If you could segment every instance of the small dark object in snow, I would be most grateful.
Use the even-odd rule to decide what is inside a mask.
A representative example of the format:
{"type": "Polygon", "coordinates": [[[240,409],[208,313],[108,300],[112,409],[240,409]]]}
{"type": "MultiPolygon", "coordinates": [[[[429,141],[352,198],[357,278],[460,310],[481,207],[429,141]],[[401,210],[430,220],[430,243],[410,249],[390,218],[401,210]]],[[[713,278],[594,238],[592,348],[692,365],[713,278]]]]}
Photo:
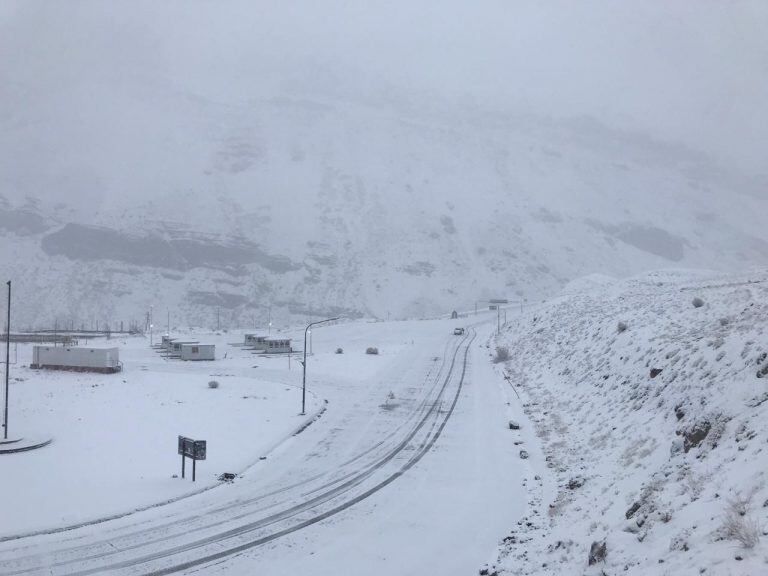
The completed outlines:
{"type": "Polygon", "coordinates": [[[215,380],[213,380],[208,382],[208,387],[211,389],[217,389],[219,386],[219,382],[215,380]]]}
{"type": "Polygon", "coordinates": [[[625,332],[628,328],[628,326],[626,322],[620,321],[617,326],[617,330],[620,334],[621,333],[625,332]]]}
{"type": "Polygon", "coordinates": [[[520,424],[513,420],[510,420],[508,424],[510,430],[519,430],[520,428],[520,424]]]}
{"type": "Polygon", "coordinates": [[[570,479],[567,484],[567,489],[574,490],[583,486],[585,481],[583,477],[578,476],[570,479]]]}
{"type": "Polygon", "coordinates": [[[366,350],[366,354],[373,355],[377,355],[380,353],[379,352],[377,347],[368,347],[366,350]]]}
{"type": "Polygon", "coordinates": [[[262,460],[262,461],[267,459],[267,457],[266,456],[262,456],[258,459],[261,460],[262,460]]]}
{"type": "Polygon", "coordinates": [[[529,457],[529,455],[527,451],[525,450],[520,450],[519,455],[520,458],[523,459],[528,459],[529,457]]]}
{"type": "Polygon", "coordinates": [[[735,558],[735,560],[740,561],[744,560],[742,559],[744,558],[740,555],[736,555],[735,558]]]}
{"type": "Polygon", "coordinates": [[[339,347],[335,350],[335,354],[343,354],[343,349],[340,347],[339,347]]]}
{"type": "Polygon", "coordinates": [[[222,473],[218,478],[219,481],[228,482],[233,482],[236,476],[234,473],[222,473]]]}
{"type": "Polygon", "coordinates": [[[178,475],[177,474],[173,474],[172,477],[173,478],[178,478],[178,475]]]}
{"type": "Polygon", "coordinates": [[[603,562],[607,554],[607,546],[605,541],[601,542],[594,541],[591,546],[589,554],[588,562],[590,566],[595,564],[599,562],[603,562]]]}
{"type": "Polygon", "coordinates": [[[641,507],[641,503],[640,502],[636,502],[626,511],[625,515],[626,519],[630,519],[640,508],[641,507]]]}
{"type": "Polygon", "coordinates": [[[655,378],[662,373],[663,369],[656,368],[652,368],[650,372],[650,378],[653,379],[655,378]]]}
{"type": "Polygon", "coordinates": [[[685,412],[682,406],[683,405],[676,405],[674,409],[677,420],[681,420],[685,415],[685,412]]]}
{"type": "Polygon", "coordinates": [[[697,297],[694,297],[692,301],[692,305],[696,308],[700,308],[700,307],[704,306],[704,302],[701,298],[697,297]]]}

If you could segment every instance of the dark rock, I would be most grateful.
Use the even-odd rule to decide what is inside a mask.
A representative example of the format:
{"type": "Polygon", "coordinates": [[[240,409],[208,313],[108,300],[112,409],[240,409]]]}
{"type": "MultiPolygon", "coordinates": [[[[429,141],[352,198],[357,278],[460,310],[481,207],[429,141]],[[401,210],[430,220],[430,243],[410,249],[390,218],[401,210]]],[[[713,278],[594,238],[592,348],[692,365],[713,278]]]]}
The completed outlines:
{"type": "Polygon", "coordinates": [[[600,542],[594,541],[591,546],[589,554],[588,561],[589,565],[591,566],[599,562],[603,562],[605,560],[607,553],[607,545],[605,541],[600,542]]]}
{"type": "Polygon", "coordinates": [[[625,515],[626,519],[630,519],[639,510],[641,506],[641,502],[636,502],[626,511],[625,515]]]}
{"type": "Polygon", "coordinates": [[[519,455],[520,458],[523,459],[528,459],[529,457],[529,455],[527,451],[525,450],[520,450],[519,455]]]}
{"type": "Polygon", "coordinates": [[[655,378],[662,373],[663,369],[655,368],[654,368],[650,370],[650,378],[653,379],[655,378]]]}
{"type": "Polygon", "coordinates": [[[220,481],[227,482],[233,482],[236,476],[234,473],[227,473],[225,472],[218,476],[218,480],[220,481]]]}
{"type": "Polygon", "coordinates": [[[685,416],[685,412],[681,404],[674,407],[675,413],[675,414],[678,420],[680,420],[685,416]]]}
{"type": "Polygon", "coordinates": [[[702,421],[696,422],[692,424],[692,425],[681,431],[684,441],[684,452],[688,453],[691,449],[700,445],[708,435],[711,428],[711,423],[706,420],[702,421]]]}
{"type": "Polygon", "coordinates": [[[510,420],[508,424],[510,430],[519,430],[520,428],[520,424],[517,422],[513,420],[510,420]]]}

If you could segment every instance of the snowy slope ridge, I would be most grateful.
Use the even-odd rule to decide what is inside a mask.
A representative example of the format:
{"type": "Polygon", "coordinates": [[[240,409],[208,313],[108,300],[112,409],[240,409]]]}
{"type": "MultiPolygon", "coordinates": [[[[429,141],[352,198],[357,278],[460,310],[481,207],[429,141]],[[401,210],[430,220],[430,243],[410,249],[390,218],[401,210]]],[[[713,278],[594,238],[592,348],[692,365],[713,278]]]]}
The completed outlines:
{"type": "Polygon", "coordinates": [[[510,324],[497,342],[510,347],[511,359],[500,367],[517,389],[542,447],[541,455],[531,448],[532,475],[523,482],[531,494],[529,512],[502,541],[497,566],[484,568],[485,573],[512,574],[722,574],[747,575],[768,574],[768,270],[737,276],[687,272],[662,272],[610,283],[603,277],[572,285],[568,295],[526,312],[519,326],[510,324]],[[606,559],[589,568],[588,557],[593,542],[606,544],[606,559]]]}

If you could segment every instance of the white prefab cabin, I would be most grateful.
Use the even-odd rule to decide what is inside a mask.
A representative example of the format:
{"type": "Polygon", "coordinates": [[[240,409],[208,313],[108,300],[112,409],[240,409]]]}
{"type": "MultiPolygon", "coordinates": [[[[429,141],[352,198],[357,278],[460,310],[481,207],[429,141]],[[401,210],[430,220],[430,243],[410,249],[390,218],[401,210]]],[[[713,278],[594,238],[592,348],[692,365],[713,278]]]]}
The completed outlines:
{"type": "Polygon", "coordinates": [[[69,370],[74,371],[86,371],[104,373],[115,373],[123,370],[119,358],[119,348],[93,348],[61,346],[57,347],[41,346],[33,346],[33,358],[30,368],[37,369],[69,370]]]}
{"type": "Polygon", "coordinates": [[[269,338],[264,340],[264,348],[265,352],[269,354],[284,353],[288,353],[292,352],[291,343],[291,339],[273,339],[269,338]]]}
{"type": "Polygon", "coordinates": [[[262,335],[252,334],[245,334],[244,343],[245,346],[251,346],[257,348],[264,348],[267,337],[262,335]]]}
{"type": "Polygon", "coordinates": [[[168,350],[170,357],[181,357],[181,352],[182,346],[187,345],[195,345],[199,343],[196,341],[171,341],[168,350]]]}
{"type": "Polygon", "coordinates": [[[211,344],[203,344],[193,343],[191,344],[182,344],[180,347],[180,356],[181,360],[189,361],[206,360],[215,360],[215,345],[211,344]]]}

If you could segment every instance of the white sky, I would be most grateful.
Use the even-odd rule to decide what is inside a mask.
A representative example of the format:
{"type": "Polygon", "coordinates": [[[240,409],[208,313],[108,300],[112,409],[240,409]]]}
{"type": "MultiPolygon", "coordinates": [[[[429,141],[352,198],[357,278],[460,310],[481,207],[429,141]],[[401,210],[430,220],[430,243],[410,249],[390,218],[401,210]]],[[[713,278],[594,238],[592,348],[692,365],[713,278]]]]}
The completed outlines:
{"type": "Polygon", "coordinates": [[[768,139],[768,3],[763,0],[647,0],[639,1],[566,0],[388,1],[153,1],[125,2],[75,1],[64,3],[6,0],[0,4],[0,121],[0,150],[14,146],[13,129],[39,125],[39,160],[58,154],[44,145],[48,120],[97,111],[103,116],[120,115],[120,107],[110,110],[110,94],[124,89],[145,98],[149,109],[157,92],[168,98],[204,97],[225,105],[284,94],[313,96],[427,110],[433,103],[460,113],[466,105],[556,117],[591,116],[612,127],[635,130],[702,150],[747,173],[767,174],[768,139]]]}

